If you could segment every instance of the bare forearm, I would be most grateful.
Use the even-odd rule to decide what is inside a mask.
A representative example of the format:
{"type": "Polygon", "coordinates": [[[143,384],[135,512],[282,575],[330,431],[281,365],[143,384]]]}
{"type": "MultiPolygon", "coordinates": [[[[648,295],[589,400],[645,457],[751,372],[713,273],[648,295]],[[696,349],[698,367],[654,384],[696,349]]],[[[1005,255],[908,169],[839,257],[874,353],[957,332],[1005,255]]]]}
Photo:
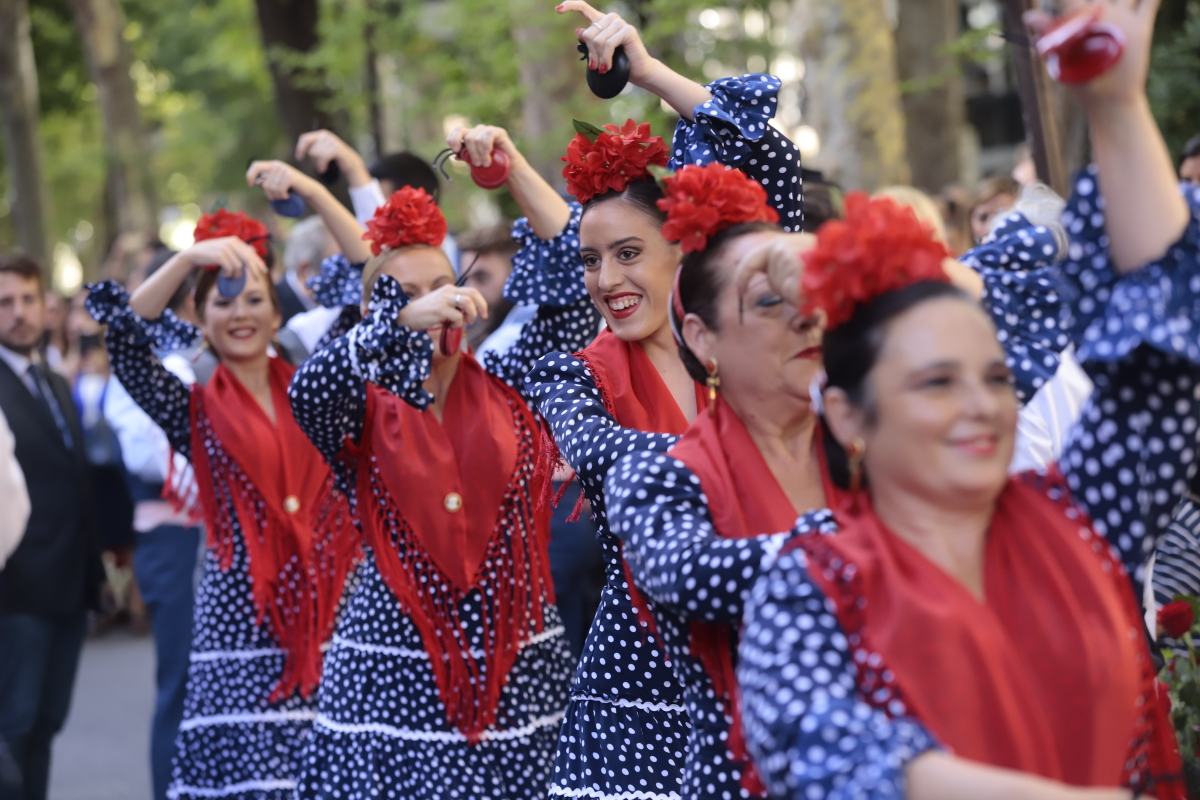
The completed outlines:
{"type": "Polygon", "coordinates": [[[367,261],[371,256],[370,249],[362,238],[364,230],[353,214],[334,197],[327,188],[315,181],[308,181],[301,187],[297,187],[302,193],[305,200],[322,219],[344,255],[352,262],[359,263],[367,261]]]}
{"type": "Polygon", "coordinates": [[[168,306],[172,297],[191,272],[194,267],[184,253],[175,255],[161,268],[142,283],[130,299],[130,308],[143,319],[151,320],[159,318],[168,306]]]}
{"type": "Polygon", "coordinates": [[[712,97],[707,88],[673,70],[656,58],[644,77],[640,77],[634,82],[640,87],[656,95],[668,103],[684,119],[691,121],[696,107],[709,101],[712,97]]]}
{"type": "Polygon", "coordinates": [[[940,752],[930,751],[914,759],[906,768],[906,788],[905,797],[909,800],[960,800],[966,796],[976,800],[1007,800],[1018,797],[1028,800],[1130,800],[1130,790],[1117,788],[1088,789],[1072,787],[1032,775],[985,765],[940,752]]]}
{"type": "Polygon", "coordinates": [[[549,240],[559,235],[567,225],[570,219],[570,208],[567,203],[551,185],[537,173],[523,157],[514,161],[507,183],[508,189],[528,220],[535,234],[543,240],[549,240]]]}
{"type": "Polygon", "coordinates": [[[1179,239],[1187,223],[1188,209],[1180,193],[1173,165],[1165,143],[1151,113],[1147,99],[1143,96],[1125,103],[1096,103],[1086,108],[1095,162],[1100,176],[1101,190],[1106,205],[1105,220],[1113,259],[1119,272],[1127,273],[1161,257],[1170,246],[1179,239]]]}

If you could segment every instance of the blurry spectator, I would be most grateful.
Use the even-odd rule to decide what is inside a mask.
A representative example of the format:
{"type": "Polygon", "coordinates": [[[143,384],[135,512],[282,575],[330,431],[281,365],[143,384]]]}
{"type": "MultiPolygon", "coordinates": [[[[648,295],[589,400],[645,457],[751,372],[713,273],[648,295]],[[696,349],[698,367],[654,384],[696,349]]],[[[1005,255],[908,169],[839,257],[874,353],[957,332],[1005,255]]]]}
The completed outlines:
{"type": "Polygon", "coordinates": [[[15,443],[13,434],[2,411],[0,411],[0,497],[4,498],[4,502],[0,504],[0,570],[23,536],[30,512],[30,501],[22,470],[14,453],[15,443]]]}
{"type": "Polygon", "coordinates": [[[970,213],[970,224],[974,242],[979,243],[988,235],[995,219],[1013,207],[1017,199],[1020,187],[1011,177],[1001,176],[994,176],[984,180],[979,186],[970,213]]]}
{"type": "Polygon", "coordinates": [[[1200,184],[1200,135],[1196,135],[1187,141],[1182,151],[1179,172],[1180,178],[1184,181],[1194,184],[1200,184]]]}
{"type": "Polygon", "coordinates": [[[288,235],[283,253],[284,277],[277,285],[280,307],[284,323],[298,314],[314,308],[316,304],[307,285],[308,279],[317,275],[324,259],[338,252],[336,244],[322,220],[315,214],[297,223],[288,235]]]}
{"type": "Polygon", "coordinates": [[[70,301],[57,291],[47,291],[45,298],[45,322],[43,338],[41,345],[42,354],[48,367],[65,375],[67,366],[66,359],[70,352],[67,329],[70,301]]]}
{"type": "Polygon", "coordinates": [[[1021,187],[1031,185],[1038,182],[1037,168],[1033,157],[1032,148],[1027,144],[1023,144],[1016,150],[1015,164],[1011,174],[1013,180],[1021,187]]]}
{"type": "Polygon", "coordinates": [[[31,500],[31,513],[24,537],[0,573],[0,733],[23,787],[24,800],[45,800],[47,793],[52,742],[67,717],[86,628],[86,611],[94,606],[101,573],[95,545],[93,508],[81,430],[68,383],[43,365],[38,349],[45,326],[44,282],[39,266],[26,256],[0,258],[0,406],[14,434],[16,456],[24,473],[31,500]]]}
{"type": "Polygon", "coordinates": [[[808,232],[815,232],[825,221],[842,217],[843,203],[842,190],[838,184],[828,181],[822,173],[818,171],[802,168],[801,173],[803,184],[803,231],[808,232]]]}
{"type": "Polygon", "coordinates": [[[873,194],[877,197],[887,197],[913,210],[919,220],[931,229],[939,241],[948,244],[947,229],[941,211],[936,202],[925,193],[914,187],[897,185],[881,188],[873,194]]]}
{"type": "MultiPolygon", "coordinates": [[[[186,500],[193,499],[190,466],[184,457],[173,454],[164,432],[136,405],[119,381],[113,380],[105,410],[106,418],[119,439],[134,504],[135,544],[133,566],[137,584],[148,611],[155,645],[155,708],[151,725],[150,756],[154,800],[166,800],[174,745],[183,712],[191,639],[193,600],[202,531],[193,522],[186,500]],[[183,500],[179,506],[164,499],[165,495],[183,500]]],[[[192,368],[195,350],[178,349],[162,353],[163,366],[190,384],[197,380],[192,368]]],[[[187,322],[196,323],[189,281],[169,300],[168,309],[187,322]]],[[[143,279],[161,267],[174,253],[165,249],[154,257],[145,268],[143,279]]]]}
{"type": "Polygon", "coordinates": [[[936,198],[946,230],[946,242],[953,256],[958,256],[970,249],[974,245],[970,221],[970,211],[971,201],[969,193],[964,187],[952,185],[944,188],[936,198]]]}
{"type": "MultiPolygon", "coordinates": [[[[502,336],[488,345],[487,350],[504,350],[516,337],[521,324],[513,326],[509,319],[513,306],[504,296],[503,289],[512,269],[512,258],[519,251],[518,243],[512,238],[512,225],[507,222],[467,232],[459,238],[463,270],[467,271],[465,285],[477,289],[488,303],[489,318],[478,320],[466,330],[470,346],[482,357],[485,341],[502,328],[511,328],[511,336],[502,336]]],[[[518,318],[528,319],[531,314],[517,314],[518,318]]]]}

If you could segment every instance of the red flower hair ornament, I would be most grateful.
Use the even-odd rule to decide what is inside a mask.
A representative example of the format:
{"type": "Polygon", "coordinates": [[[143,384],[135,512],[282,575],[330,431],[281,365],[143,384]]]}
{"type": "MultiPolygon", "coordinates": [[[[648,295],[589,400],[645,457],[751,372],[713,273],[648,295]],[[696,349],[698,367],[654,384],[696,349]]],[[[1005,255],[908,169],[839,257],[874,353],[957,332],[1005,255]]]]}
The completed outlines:
{"type": "Polygon", "coordinates": [[[649,123],[640,124],[629,118],[620,128],[610,123],[602,129],[579,121],[575,122],[577,134],[570,143],[562,159],[566,164],[563,170],[568,192],[584,205],[595,197],[611,191],[622,192],[633,182],[651,177],[650,166],[666,167],[668,157],[667,145],[661,137],[651,135],[649,123]]]}
{"type": "Polygon", "coordinates": [[[760,184],[736,169],[715,162],[703,166],[689,165],[664,180],[664,197],[657,202],[659,209],[666,213],[667,219],[662,228],[663,238],[680,244],[684,253],[703,251],[710,238],[723,229],[740,224],[754,222],[777,223],[779,218],[777,212],[768,204],[766,192],[760,184]]]}
{"type": "Polygon", "coordinates": [[[205,214],[198,220],[194,232],[194,241],[198,242],[222,237],[233,236],[252,246],[262,259],[268,256],[270,235],[268,229],[259,221],[241,212],[232,212],[219,208],[217,211],[205,214]]]}
{"type": "Polygon", "coordinates": [[[820,309],[827,315],[827,328],[835,328],[849,319],[858,307],[887,292],[923,281],[951,282],[942,264],[950,255],[946,247],[937,240],[932,230],[920,221],[912,210],[889,198],[871,198],[862,193],[852,193],[846,196],[844,218],[825,223],[818,231],[816,245],[804,253],[801,286],[807,313],[820,309]]]}
{"type": "Polygon", "coordinates": [[[441,245],[447,233],[446,221],[435,200],[423,188],[403,187],[395,192],[384,205],[380,206],[367,224],[367,229],[362,238],[369,243],[374,255],[404,247],[422,245],[437,247],[441,245]]]}

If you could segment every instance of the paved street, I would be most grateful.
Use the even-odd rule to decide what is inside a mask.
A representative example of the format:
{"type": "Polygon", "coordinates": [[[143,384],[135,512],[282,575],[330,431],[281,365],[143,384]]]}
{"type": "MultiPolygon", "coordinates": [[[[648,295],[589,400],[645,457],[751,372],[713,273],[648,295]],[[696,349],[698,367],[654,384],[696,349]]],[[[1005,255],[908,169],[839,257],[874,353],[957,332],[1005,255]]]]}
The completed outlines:
{"type": "Polygon", "coordinates": [[[148,731],[153,701],[153,652],[150,637],[136,638],[124,632],[115,632],[100,638],[89,639],[85,646],[71,712],[65,728],[56,741],[53,757],[50,800],[149,800],[148,731]]]}

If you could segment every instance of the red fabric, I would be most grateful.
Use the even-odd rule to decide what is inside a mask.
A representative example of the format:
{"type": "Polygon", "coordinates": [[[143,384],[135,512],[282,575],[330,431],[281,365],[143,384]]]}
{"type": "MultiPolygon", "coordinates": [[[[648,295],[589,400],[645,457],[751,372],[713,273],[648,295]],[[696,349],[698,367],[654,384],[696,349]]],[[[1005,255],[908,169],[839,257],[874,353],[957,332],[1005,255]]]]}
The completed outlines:
{"type": "MultiPolygon", "coordinates": [[[[1127,759],[1154,727],[1147,698],[1153,698],[1153,676],[1140,618],[1127,579],[1104,540],[1092,532],[1082,514],[1054,502],[1031,480],[1011,480],[999,500],[985,546],[983,602],[914,547],[887,529],[868,504],[833,537],[807,537],[812,578],[837,605],[839,620],[848,636],[861,638],[859,649],[879,656],[874,667],[860,661],[860,691],[884,709],[894,697],[941,742],[961,757],[1083,786],[1119,786],[1127,759]]],[[[1172,756],[1159,753],[1151,758],[1160,769],[1172,756]]]]}
{"type": "MultiPolygon", "coordinates": [[[[585,349],[577,354],[592,374],[607,410],[619,425],[639,431],[680,435],[686,431],[689,423],[654,364],[639,343],[625,341],[606,329],[585,349]]],[[[645,599],[635,585],[627,563],[623,561],[622,566],[634,608],[641,623],[657,637],[658,631],[645,599]]],[[[695,391],[698,412],[707,406],[707,397],[697,385],[695,391]]]]}
{"type": "Polygon", "coordinates": [[[449,721],[474,743],[495,720],[501,691],[522,644],[544,629],[542,597],[553,598],[548,559],[549,518],[539,499],[549,491],[550,473],[539,450],[543,436],[521,396],[482,369],[471,355],[464,355],[449,389],[441,420],[374,385],[369,385],[362,446],[349,446],[349,452],[372,463],[384,490],[382,500],[376,494],[372,469],[360,469],[359,501],[364,532],[374,550],[381,575],[422,636],[449,721]],[[483,601],[484,664],[472,654],[472,645],[458,607],[471,592],[478,592],[483,601]],[[510,532],[519,524],[534,531],[532,541],[510,532]],[[446,504],[452,495],[461,499],[459,509],[446,504]],[[485,586],[489,572],[496,576],[494,585],[485,586]]]}
{"type": "MultiPolygon", "coordinates": [[[[770,469],[743,423],[722,399],[717,399],[716,414],[700,414],[684,436],[670,452],[687,466],[700,480],[717,533],[724,538],[738,539],[789,530],[794,526],[798,513],[770,469]]],[[[690,624],[692,654],[699,660],[712,681],[714,690],[726,705],[730,719],[729,751],[743,771],[743,787],[756,796],[766,796],[766,791],[747,752],[741,722],[733,653],[734,639],[729,625],[699,622],[690,624]]],[[[822,469],[823,484],[832,506],[834,496],[832,485],[822,469]]]]}
{"type": "Polygon", "coordinates": [[[273,702],[298,690],[307,697],[315,690],[321,674],[321,644],[331,636],[345,579],[358,555],[360,546],[345,496],[335,490],[333,476],[321,456],[295,422],[286,392],[294,369],[279,358],[271,358],[268,368],[275,418],[274,424],[253,396],[224,365],[219,365],[208,385],[192,389],[192,459],[210,544],[217,549],[223,570],[232,565],[234,524],[240,524],[248,558],[252,595],[260,624],[265,618],[286,655],[283,673],[270,698],[273,702]],[[204,426],[209,426],[229,459],[211,458],[205,444],[204,426]]]}

